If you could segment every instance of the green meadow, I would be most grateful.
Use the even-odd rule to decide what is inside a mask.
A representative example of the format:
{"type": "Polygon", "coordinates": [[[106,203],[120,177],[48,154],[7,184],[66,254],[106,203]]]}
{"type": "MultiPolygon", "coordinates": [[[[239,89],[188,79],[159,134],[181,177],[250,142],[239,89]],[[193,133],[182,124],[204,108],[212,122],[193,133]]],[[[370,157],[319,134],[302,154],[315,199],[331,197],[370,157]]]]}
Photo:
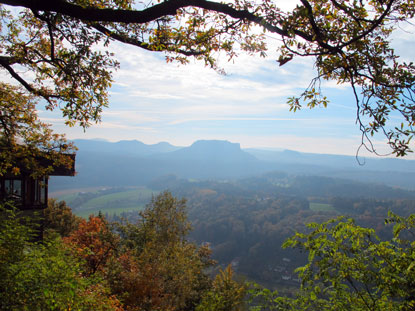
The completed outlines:
{"type": "Polygon", "coordinates": [[[92,214],[96,215],[100,212],[104,214],[108,213],[109,215],[116,214],[118,215],[124,212],[133,211],[140,211],[150,202],[153,195],[157,194],[157,193],[148,188],[140,187],[139,188],[129,189],[120,189],[120,191],[108,193],[108,189],[88,192],[78,192],[65,194],[57,197],[58,200],[64,200],[73,210],[74,214],[83,217],[87,217],[92,214]]]}

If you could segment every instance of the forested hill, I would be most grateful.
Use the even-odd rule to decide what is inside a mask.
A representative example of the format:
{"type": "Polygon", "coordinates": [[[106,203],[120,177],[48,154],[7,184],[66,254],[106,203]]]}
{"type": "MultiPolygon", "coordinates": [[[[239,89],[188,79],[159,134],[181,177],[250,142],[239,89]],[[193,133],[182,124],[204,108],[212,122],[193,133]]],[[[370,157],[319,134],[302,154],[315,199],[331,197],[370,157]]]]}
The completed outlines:
{"type": "Polygon", "coordinates": [[[181,179],[174,175],[164,176],[154,180],[147,184],[148,187],[155,190],[160,190],[169,189],[179,196],[188,197],[188,194],[201,189],[209,189],[217,193],[224,193],[240,198],[253,197],[264,198],[274,196],[303,197],[309,197],[328,198],[332,197],[351,198],[394,199],[415,199],[415,191],[391,187],[386,185],[365,183],[344,179],[320,176],[296,175],[292,175],[282,172],[275,171],[252,177],[242,178],[238,180],[230,181],[215,181],[213,180],[197,181],[185,179],[181,179]]]}
{"type": "Polygon", "coordinates": [[[415,161],[391,159],[360,159],[365,161],[365,165],[361,167],[354,157],[318,154],[309,154],[286,150],[280,151],[255,150],[251,149],[243,150],[239,144],[225,141],[213,140],[198,141],[188,147],[178,147],[165,143],[150,145],[137,141],[121,141],[116,143],[94,140],[74,140],[79,149],[77,155],[76,164],[77,176],[73,178],[53,178],[51,185],[51,190],[85,187],[108,186],[133,186],[144,185],[163,176],[174,175],[180,178],[201,180],[205,179],[222,180],[236,179],[255,176],[274,171],[280,171],[288,174],[320,176],[340,178],[386,185],[408,189],[415,189],[415,180],[412,176],[415,172],[415,161]]]}
{"type": "MultiPolygon", "coordinates": [[[[373,185],[326,177],[308,176],[293,176],[280,172],[274,172],[255,177],[245,178],[234,181],[196,181],[181,179],[171,175],[159,179],[147,185],[154,191],[168,189],[176,196],[186,198],[193,229],[189,237],[199,244],[209,244],[213,252],[213,257],[225,268],[229,263],[239,273],[273,288],[284,289],[299,286],[299,282],[294,272],[296,268],[306,263],[306,256],[294,250],[281,248],[282,243],[296,232],[306,232],[305,224],[312,222],[322,222],[342,215],[354,217],[359,225],[376,229],[381,238],[391,238],[387,233],[391,229],[382,225],[389,210],[402,215],[409,215],[415,208],[415,192],[378,185],[373,185]]],[[[103,209],[103,213],[112,220],[128,219],[134,223],[140,218],[137,210],[125,211],[121,208],[117,211],[115,203],[112,209],[107,210],[103,209]]],[[[69,203],[78,213],[92,204],[74,205],[74,201],[69,203]]],[[[87,199],[87,194],[79,197],[87,199]]]]}

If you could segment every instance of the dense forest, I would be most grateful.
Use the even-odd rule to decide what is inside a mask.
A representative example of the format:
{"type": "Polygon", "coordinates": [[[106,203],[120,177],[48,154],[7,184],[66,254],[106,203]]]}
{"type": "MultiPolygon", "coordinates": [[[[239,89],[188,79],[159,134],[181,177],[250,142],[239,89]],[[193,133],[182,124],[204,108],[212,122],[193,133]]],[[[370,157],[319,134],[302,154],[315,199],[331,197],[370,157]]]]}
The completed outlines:
{"type": "MultiPolygon", "coordinates": [[[[176,196],[186,198],[189,216],[193,229],[188,237],[200,245],[208,245],[212,250],[212,256],[224,269],[229,263],[238,274],[265,285],[270,288],[286,291],[300,286],[298,275],[294,272],[296,268],[305,264],[307,260],[307,255],[296,250],[282,248],[284,241],[298,232],[307,232],[306,224],[313,222],[321,223],[341,215],[354,218],[357,224],[367,228],[374,228],[382,240],[391,239],[390,227],[383,225],[389,210],[403,216],[409,216],[415,208],[414,192],[378,185],[367,184],[338,179],[309,176],[292,176],[279,172],[274,172],[255,177],[232,181],[191,181],[170,175],[156,180],[149,184],[154,190],[165,186],[176,196]]],[[[137,211],[106,215],[108,219],[120,221],[124,218],[135,222],[140,218],[137,211]]]]}
{"type": "Polygon", "coordinates": [[[86,220],[76,217],[63,202],[50,201],[43,220],[44,240],[38,241],[39,219],[16,215],[17,211],[7,204],[1,210],[0,233],[0,310],[201,310],[230,310],[242,305],[247,286],[232,279],[232,270],[229,268],[222,271],[212,280],[209,273],[216,263],[210,259],[210,249],[204,245],[200,247],[186,239],[190,227],[187,218],[185,201],[174,198],[170,193],[164,192],[153,199],[140,214],[140,219],[137,223],[110,224],[103,215],[91,216],[86,220]]]}
{"type": "Polygon", "coordinates": [[[17,211],[9,205],[2,208],[0,227],[0,294],[0,310],[193,310],[197,311],[268,310],[348,310],[347,300],[356,303],[354,310],[411,310],[413,302],[412,293],[414,242],[411,233],[415,226],[415,216],[402,217],[397,215],[409,215],[413,210],[415,201],[406,199],[388,199],[328,197],[262,196],[257,191],[245,192],[244,183],[192,182],[192,188],[184,181],[177,183],[176,192],[188,193],[188,200],[175,198],[170,192],[162,192],[156,196],[139,212],[124,213],[120,216],[99,214],[85,219],[75,216],[65,203],[51,199],[43,217],[44,240],[35,242],[39,223],[36,219],[16,215],[17,211]],[[339,218],[340,213],[354,218],[339,218]],[[366,306],[370,298],[374,308],[366,306]]]}

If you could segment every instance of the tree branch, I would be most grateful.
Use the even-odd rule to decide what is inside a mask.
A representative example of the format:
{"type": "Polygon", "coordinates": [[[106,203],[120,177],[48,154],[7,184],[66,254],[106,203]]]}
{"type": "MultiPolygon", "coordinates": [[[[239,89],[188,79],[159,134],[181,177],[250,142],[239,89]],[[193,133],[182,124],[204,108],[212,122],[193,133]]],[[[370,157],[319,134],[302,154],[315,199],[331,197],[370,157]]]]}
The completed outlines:
{"type": "MultiPolygon", "coordinates": [[[[176,15],[177,10],[187,7],[195,7],[225,14],[236,19],[245,19],[261,26],[273,33],[288,37],[291,36],[288,31],[275,26],[266,21],[263,17],[258,16],[246,10],[238,10],[226,4],[203,0],[173,0],[163,2],[142,10],[103,9],[88,7],[84,7],[61,0],[47,1],[49,0],[0,0],[0,3],[16,6],[26,7],[32,10],[58,13],[85,21],[94,22],[110,22],[130,24],[133,23],[142,24],[150,22],[169,15],[176,15]]],[[[299,30],[294,30],[295,34],[300,36],[308,41],[312,41],[313,37],[299,30]]]]}
{"type": "Polygon", "coordinates": [[[13,78],[19,82],[23,87],[31,93],[35,95],[38,95],[45,99],[49,104],[53,106],[54,104],[51,98],[59,98],[59,96],[55,95],[51,95],[45,94],[41,91],[34,88],[26,81],[11,67],[10,63],[7,62],[7,57],[5,61],[4,58],[6,57],[0,57],[0,66],[1,66],[7,70],[13,78]]]}
{"type": "Polygon", "coordinates": [[[316,36],[316,40],[321,44],[325,42],[321,41],[324,40],[323,34],[321,32],[315,21],[313,14],[313,10],[310,4],[307,0],[300,0],[301,2],[307,10],[307,16],[309,20],[313,30],[316,36]]]}
{"type": "Polygon", "coordinates": [[[0,55],[0,66],[1,64],[4,68],[4,64],[11,65],[18,63],[19,63],[18,59],[17,58],[8,56],[0,55]]]}
{"type": "MultiPolygon", "coordinates": [[[[107,28],[97,23],[91,23],[91,27],[111,38],[117,41],[138,47],[139,47],[146,50],[156,52],[162,52],[166,50],[155,50],[151,48],[149,44],[130,37],[123,36],[114,32],[107,28]]],[[[186,56],[196,56],[204,54],[204,52],[198,51],[188,51],[182,50],[178,49],[180,50],[173,50],[176,52],[186,56]]]]}
{"type": "Polygon", "coordinates": [[[381,16],[376,20],[374,20],[374,22],[372,26],[361,34],[344,43],[339,46],[340,49],[349,45],[362,39],[375,30],[383,21],[390,12],[394,0],[390,0],[385,10],[381,16]]]}
{"type": "Polygon", "coordinates": [[[49,35],[51,47],[50,48],[50,52],[51,60],[54,61],[55,61],[55,45],[53,32],[53,28],[52,24],[50,20],[44,16],[41,16],[38,11],[32,11],[33,15],[43,21],[47,24],[49,35]]]}
{"type": "Polygon", "coordinates": [[[38,92],[27,82],[20,76],[16,73],[16,71],[12,68],[10,63],[7,60],[7,58],[1,57],[0,60],[0,65],[8,71],[12,77],[18,81],[21,84],[30,92],[34,94],[38,94],[38,92]]]}
{"type": "MultiPolygon", "coordinates": [[[[104,22],[133,23],[147,23],[168,15],[175,15],[178,9],[192,6],[214,11],[223,13],[237,19],[247,19],[252,21],[256,20],[258,23],[263,22],[262,19],[245,10],[237,10],[225,4],[202,0],[180,0],[166,1],[155,5],[140,11],[136,10],[106,9],[101,9],[90,7],[84,7],[67,2],[64,0],[56,0],[52,1],[44,0],[1,0],[0,3],[8,4],[14,6],[20,6],[39,11],[46,11],[59,13],[86,21],[104,22]]],[[[274,29],[274,33],[276,31],[286,32],[280,29],[274,29]]]]}

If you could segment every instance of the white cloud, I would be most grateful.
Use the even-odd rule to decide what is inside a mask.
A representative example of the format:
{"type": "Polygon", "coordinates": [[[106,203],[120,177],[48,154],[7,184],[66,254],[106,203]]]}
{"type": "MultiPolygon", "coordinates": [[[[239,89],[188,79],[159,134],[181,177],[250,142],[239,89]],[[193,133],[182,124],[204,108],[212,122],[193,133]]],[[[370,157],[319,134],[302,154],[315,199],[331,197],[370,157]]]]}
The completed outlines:
{"type": "MultiPolygon", "coordinates": [[[[189,65],[166,64],[163,54],[145,51],[141,49],[113,43],[112,49],[121,65],[120,69],[114,73],[114,83],[110,93],[110,107],[104,111],[101,124],[92,126],[84,134],[81,128],[62,128],[63,121],[54,115],[42,114],[72,138],[86,137],[99,137],[114,141],[122,139],[137,139],[147,143],[156,143],[164,140],[177,145],[189,145],[199,139],[224,139],[240,143],[245,147],[278,147],[309,152],[333,153],[354,155],[360,143],[359,131],[355,123],[355,106],[348,104],[346,93],[348,86],[343,84],[339,85],[334,81],[322,81],[323,92],[333,94],[335,99],[328,110],[305,110],[295,114],[289,113],[286,98],[290,96],[299,95],[309,84],[316,72],[313,66],[313,58],[305,58],[297,57],[282,67],[278,66],[275,50],[280,43],[277,39],[270,38],[268,55],[266,59],[255,56],[250,56],[242,53],[228,64],[224,55],[220,62],[228,74],[224,76],[220,75],[200,62],[190,61],[189,65]]],[[[397,47],[408,40],[413,44],[413,34],[402,33],[395,37],[397,47]]],[[[298,1],[285,0],[277,3],[284,10],[291,9],[298,1]]],[[[384,141],[375,141],[379,148],[387,147],[384,141]]]]}
{"type": "Polygon", "coordinates": [[[117,110],[108,110],[103,113],[103,118],[106,119],[113,120],[117,120],[128,123],[139,122],[145,123],[150,122],[158,122],[161,120],[160,117],[150,116],[149,114],[145,114],[141,112],[132,110],[125,111],[117,110]]]}
{"type": "Polygon", "coordinates": [[[207,117],[191,118],[182,118],[171,122],[168,124],[172,125],[190,122],[201,121],[258,121],[260,122],[269,121],[314,121],[313,119],[303,120],[296,119],[292,118],[270,118],[262,117],[264,118],[252,117],[225,117],[205,116],[207,117]]]}

